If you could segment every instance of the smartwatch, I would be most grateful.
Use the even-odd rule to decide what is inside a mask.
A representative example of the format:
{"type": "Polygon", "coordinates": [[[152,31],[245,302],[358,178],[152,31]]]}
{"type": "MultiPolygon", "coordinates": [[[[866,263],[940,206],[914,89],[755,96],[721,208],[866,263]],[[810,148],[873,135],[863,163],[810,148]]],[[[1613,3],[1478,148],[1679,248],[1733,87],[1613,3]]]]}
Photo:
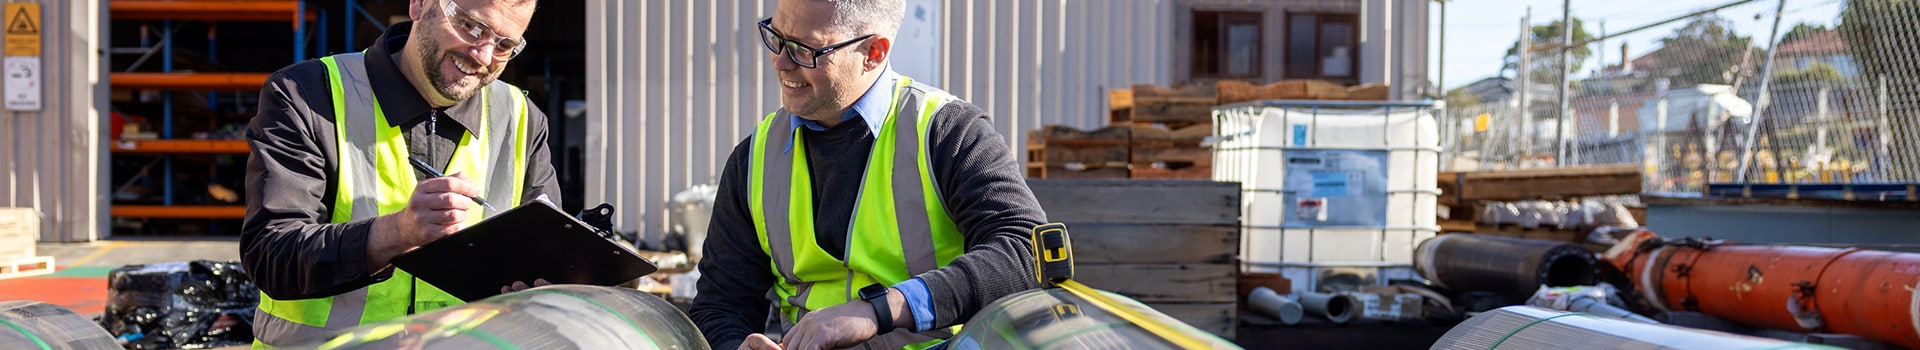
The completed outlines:
{"type": "Polygon", "coordinates": [[[896,329],[886,296],[887,296],[889,287],[881,284],[875,283],[862,288],[858,291],[860,299],[867,301],[873,306],[877,325],[876,334],[882,334],[890,332],[896,329]]]}

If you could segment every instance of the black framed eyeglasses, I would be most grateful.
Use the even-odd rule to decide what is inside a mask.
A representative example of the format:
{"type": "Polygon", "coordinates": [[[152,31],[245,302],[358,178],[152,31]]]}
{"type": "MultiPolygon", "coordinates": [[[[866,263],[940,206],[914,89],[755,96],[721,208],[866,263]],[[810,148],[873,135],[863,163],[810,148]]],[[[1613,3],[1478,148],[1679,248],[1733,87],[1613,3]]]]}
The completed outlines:
{"type": "Polygon", "coordinates": [[[784,53],[792,62],[801,67],[810,69],[817,67],[818,58],[850,45],[872,38],[876,34],[868,34],[846,41],[816,49],[802,43],[783,37],[771,27],[771,17],[758,22],[760,36],[764,45],[774,54],[778,55],[784,53]]]}
{"type": "Polygon", "coordinates": [[[524,50],[527,43],[524,38],[510,38],[496,34],[490,26],[476,18],[469,12],[461,8],[453,0],[445,0],[443,4],[442,13],[454,30],[464,40],[469,43],[476,44],[491,42],[493,46],[493,54],[496,58],[505,60],[514,58],[524,50]]]}

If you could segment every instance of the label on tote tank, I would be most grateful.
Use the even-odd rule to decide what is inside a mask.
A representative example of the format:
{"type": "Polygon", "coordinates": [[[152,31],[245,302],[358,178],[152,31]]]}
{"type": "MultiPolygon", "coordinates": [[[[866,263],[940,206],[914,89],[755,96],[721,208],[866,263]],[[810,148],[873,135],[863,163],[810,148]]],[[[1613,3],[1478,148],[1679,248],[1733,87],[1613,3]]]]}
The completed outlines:
{"type": "Polygon", "coordinates": [[[1388,193],[1386,188],[1388,151],[1382,150],[1288,150],[1284,183],[1287,206],[1283,206],[1283,217],[1291,219],[1284,222],[1283,228],[1316,228],[1339,227],[1354,228],[1383,226],[1386,218],[1388,193]]]}

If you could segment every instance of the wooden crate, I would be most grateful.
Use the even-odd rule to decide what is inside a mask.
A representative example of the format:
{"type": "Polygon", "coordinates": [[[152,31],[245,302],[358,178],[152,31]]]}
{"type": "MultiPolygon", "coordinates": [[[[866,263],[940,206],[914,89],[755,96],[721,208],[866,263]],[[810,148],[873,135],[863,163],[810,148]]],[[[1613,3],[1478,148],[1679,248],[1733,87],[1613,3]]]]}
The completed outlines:
{"type": "Polygon", "coordinates": [[[1211,110],[1216,104],[1215,87],[1210,84],[1192,85],[1174,89],[1147,84],[1137,84],[1132,90],[1132,109],[1128,119],[1129,123],[1189,123],[1208,122],[1212,120],[1211,110]]]}
{"type": "Polygon", "coordinates": [[[1029,141],[1028,150],[1028,176],[1035,178],[1124,178],[1128,176],[1128,141],[1132,128],[1120,127],[1110,127],[1089,131],[1054,125],[1030,132],[1029,141]]]}
{"type": "Polygon", "coordinates": [[[1135,125],[1130,145],[1131,178],[1152,179],[1212,179],[1212,170],[1213,150],[1200,144],[1213,133],[1212,125],[1209,121],[1171,130],[1159,125],[1135,125]]]}
{"type": "Polygon", "coordinates": [[[1075,246],[1076,280],[1093,287],[1129,296],[1185,323],[1230,340],[1236,336],[1239,274],[1238,259],[1240,236],[1239,187],[1233,183],[1175,180],[1079,180],[1029,179],[1028,184],[1052,221],[1067,223],[1075,246]]]}
{"type": "Polygon", "coordinates": [[[38,239],[40,219],[38,212],[32,208],[5,207],[0,209],[0,261],[27,258],[35,256],[35,245],[38,239]]]}

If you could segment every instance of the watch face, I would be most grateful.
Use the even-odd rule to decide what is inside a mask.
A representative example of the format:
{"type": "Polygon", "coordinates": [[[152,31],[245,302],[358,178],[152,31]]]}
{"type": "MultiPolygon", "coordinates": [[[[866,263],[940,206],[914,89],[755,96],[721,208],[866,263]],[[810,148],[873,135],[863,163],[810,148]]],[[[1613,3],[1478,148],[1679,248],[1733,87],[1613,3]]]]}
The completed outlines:
{"type": "Polygon", "coordinates": [[[874,284],[862,288],[858,291],[863,299],[870,299],[884,295],[885,291],[885,287],[878,284],[874,284]]]}

